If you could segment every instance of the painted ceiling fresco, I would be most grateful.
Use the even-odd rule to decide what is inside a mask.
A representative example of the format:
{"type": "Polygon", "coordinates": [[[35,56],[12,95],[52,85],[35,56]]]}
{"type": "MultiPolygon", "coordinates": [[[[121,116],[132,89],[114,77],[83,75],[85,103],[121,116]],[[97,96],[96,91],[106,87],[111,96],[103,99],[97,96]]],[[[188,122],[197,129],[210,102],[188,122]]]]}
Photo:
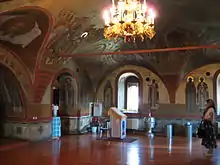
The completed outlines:
{"type": "MultiPolygon", "coordinates": [[[[220,4],[220,0],[214,0],[210,3],[209,1],[193,0],[195,1],[188,0],[180,1],[172,0],[168,1],[160,0],[156,0],[148,1],[154,6],[157,11],[156,29],[157,35],[151,40],[146,40],[143,42],[138,41],[131,44],[120,41],[117,42],[104,40],[103,31],[102,10],[110,4],[111,0],[81,0],[83,1],[69,0],[58,1],[50,0],[16,0],[0,4],[0,11],[9,10],[23,6],[38,6],[47,10],[54,18],[53,28],[45,46],[42,63],[51,64],[55,62],[66,63],[70,58],[60,58],[52,61],[51,59],[57,59],[58,55],[73,54],[84,54],[102,52],[143,49],[149,49],[171,47],[177,47],[194,45],[213,44],[218,43],[220,39],[220,12],[219,8],[220,4]]],[[[162,74],[188,72],[195,68],[199,67],[203,65],[215,62],[220,60],[219,50],[212,50],[200,49],[202,50],[175,52],[151,53],[128,55],[119,55],[115,56],[111,55],[88,57],[78,57],[74,59],[78,65],[84,69],[89,74],[92,79],[96,79],[97,76],[102,77],[120,65],[133,64],[147,67],[162,74]],[[103,71],[100,75],[94,74],[101,69],[103,71]]],[[[38,52],[49,27],[50,20],[38,11],[30,8],[30,10],[18,9],[23,13],[14,12],[10,12],[10,20],[7,12],[3,13],[1,17],[8,17],[6,22],[0,24],[0,43],[12,50],[16,48],[16,52],[23,58],[25,51],[30,53],[30,60],[37,56],[34,54],[38,52]],[[25,34],[30,34],[34,30],[34,34],[23,42],[22,39],[16,38],[16,36],[20,37],[25,34]],[[20,22],[16,27],[9,25],[14,21],[20,22]],[[1,29],[8,29],[5,31],[1,29]]],[[[24,61],[28,59],[25,56],[24,61]]],[[[33,66],[33,63],[29,63],[33,66]]]]}
{"type": "Polygon", "coordinates": [[[18,9],[11,11],[5,12],[1,14],[0,15],[0,45],[6,49],[7,49],[18,55],[21,60],[29,67],[30,71],[33,71],[35,67],[35,64],[37,60],[37,55],[39,54],[42,47],[49,28],[49,19],[47,15],[39,9],[37,8],[20,8],[22,9],[18,9]]]}

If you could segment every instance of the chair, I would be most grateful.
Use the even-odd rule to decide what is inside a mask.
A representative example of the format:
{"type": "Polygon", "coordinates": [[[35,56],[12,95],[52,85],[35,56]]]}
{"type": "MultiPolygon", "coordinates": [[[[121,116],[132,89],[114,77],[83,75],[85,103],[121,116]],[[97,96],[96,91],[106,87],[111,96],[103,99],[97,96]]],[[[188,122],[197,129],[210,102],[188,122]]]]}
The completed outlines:
{"type": "Polygon", "coordinates": [[[103,138],[103,133],[106,132],[105,137],[107,138],[111,137],[110,132],[111,132],[110,129],[111,129],[110,126],[110,121],[109,120],[105,120],[103,123],[103,124],[100,129],[99,136],[99,138],[103,138]]]}

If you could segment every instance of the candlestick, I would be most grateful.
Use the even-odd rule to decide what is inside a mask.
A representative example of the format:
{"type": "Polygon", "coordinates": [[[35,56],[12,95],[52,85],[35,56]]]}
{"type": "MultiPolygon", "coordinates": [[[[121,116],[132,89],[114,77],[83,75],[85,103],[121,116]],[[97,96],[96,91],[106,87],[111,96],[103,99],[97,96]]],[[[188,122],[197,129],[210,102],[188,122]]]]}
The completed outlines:
{"type": "Polygon", "coordinates": [[[135,11],[133,11],[133,20],[135,20],[135,11]]]}
{"type": "Polygon", "coordinates": [[[122,8],[120,12],[121,14],[121,21],[123,21],[123,13],[122,8]]]}
{"type": "Polygon", "coordinates": [[[154,24],[154,17],[151,17],[151,24],[154,24]]]}
{"type": "Polygon", "coordinates": [[[114,8],[115,4],[114,0],[112,0],[112,5],[114,8]]]}

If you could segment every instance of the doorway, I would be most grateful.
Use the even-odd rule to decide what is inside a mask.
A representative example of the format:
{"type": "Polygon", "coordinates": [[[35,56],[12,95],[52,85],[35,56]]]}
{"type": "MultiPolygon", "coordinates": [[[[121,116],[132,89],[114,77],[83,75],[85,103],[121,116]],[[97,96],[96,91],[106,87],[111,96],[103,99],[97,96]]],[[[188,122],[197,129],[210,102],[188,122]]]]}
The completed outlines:
{"type": "MultiPolygon", "coordinates": [[[[60,101],[60,92],[59,88],[55,87],[53,87],[52,90],[52,105],[57,106],[59,107],[60,101]]],[[[59,109],[57,112],[57,116],[60,116],[59,109]]],[[[52,111],[52,115],[55,115],[53,113],[52,111]]]]}
{"type": "Polygon", "coordinates": [[[54,115],[54,111],[52,111],[53,115],[59,117],[59,120],[57,117],[55,120],[55,116],[53,119],[53,123],[57,123],[61,123],[59,127],[60,128],[58,128],[58,124],[54,125],[54,130],[56,129],[61,129],[61,133],[62,135],[69,134],[70,130],[70,124],[71,124],[69,116],[72,114],[74,114],[74,110],[76,110],[77,99],[77,86],[76,79],[68,72],[62,72],[64,73],[60,73],[53,82],[52,84],[51,97],[52,95],[51,104],[57,106],[58,111],[54,115]]]}

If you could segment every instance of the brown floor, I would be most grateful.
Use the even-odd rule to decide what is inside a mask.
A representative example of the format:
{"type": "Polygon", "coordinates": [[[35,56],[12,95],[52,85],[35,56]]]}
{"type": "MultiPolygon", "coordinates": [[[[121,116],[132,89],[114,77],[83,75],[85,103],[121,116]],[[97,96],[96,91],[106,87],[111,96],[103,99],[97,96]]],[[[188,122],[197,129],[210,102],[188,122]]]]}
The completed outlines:
{"type": "Polygon", "coordinates": [[[29,143],[25,141],[19,140],[10,139],[0,138],[0,152],[3,151],[4,151],[18,147],[25,146],[23,145],[29,144],[29,143]]]}
{"type": "Polygon", "coordinates": [[[152,140],[146,136],[136,136],[137,140],[131,143],[109,142],[108,141],[96,140],[94,136],[90,135],[82,135],[80,136],[67,136],[60,139],[62,140],[57,140],[34,143],[8,150],[0,152],[0,164],[5,165],[184,165],[188,164],[203,165],[220,165],[220,149],[217,149],[213,157],[207,157],[203,156],[203,151],[200,145],[200,139],[193,139],[191,146],[185,138],[175,137],[172,142],[172,143],[163,137],[156,137],[152,140]]]}

